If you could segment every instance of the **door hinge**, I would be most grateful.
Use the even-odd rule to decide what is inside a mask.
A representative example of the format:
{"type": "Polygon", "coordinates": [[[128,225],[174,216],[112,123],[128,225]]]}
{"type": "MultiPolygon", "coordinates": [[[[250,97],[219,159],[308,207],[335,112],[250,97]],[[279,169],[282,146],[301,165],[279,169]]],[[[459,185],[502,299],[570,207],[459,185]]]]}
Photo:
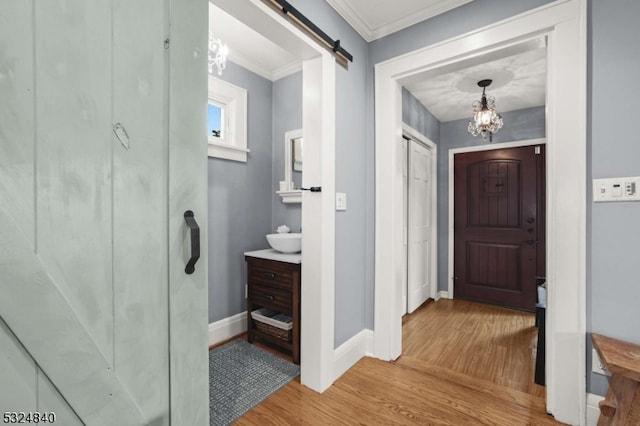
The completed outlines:
{"type": "Polygon", "coordinates": [[[535,149],[534,153],[537,155],[540,155],[541,153],[541,148],[540,146],[536,146],[535,149]]]}

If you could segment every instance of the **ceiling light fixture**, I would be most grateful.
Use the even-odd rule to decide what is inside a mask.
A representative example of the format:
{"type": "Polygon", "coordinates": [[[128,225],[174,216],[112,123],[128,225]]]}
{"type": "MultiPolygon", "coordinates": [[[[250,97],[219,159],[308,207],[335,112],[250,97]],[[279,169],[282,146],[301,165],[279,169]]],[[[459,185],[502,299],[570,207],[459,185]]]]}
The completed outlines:
{"type": "Polygon", "coordinates": [[[492,141],[492,137],[503,125],[503,120],[500,114],[497,113],[495,109],[495,98],[491,96],[487,98],[485,91],[488,86],[492,83],[491,79],[480,80],[477,84],[484,89],[483,90],[481,99],[474,102],[472,105],[474,109],[474,114],[468,125],[468,131],[474,136],[482,135],[483,139],[486,140],[488,135],[490,143],[492,141]]]}
{"type": "Polygon", "coordinates": [[[209,31],[208,46],[208,67],[209,73],[213,73],[214,66],[217,67],[217,72],[219,76],[222,75],[222,71],[225,69],[228,52],[228,47],[218,38],[214,37],[212,33],[209,31]]]}

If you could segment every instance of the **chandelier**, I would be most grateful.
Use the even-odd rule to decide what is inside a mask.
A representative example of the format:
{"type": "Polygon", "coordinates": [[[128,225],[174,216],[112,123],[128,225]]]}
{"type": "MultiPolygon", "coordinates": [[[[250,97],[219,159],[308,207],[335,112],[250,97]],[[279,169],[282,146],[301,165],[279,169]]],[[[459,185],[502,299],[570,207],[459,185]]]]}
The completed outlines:
{"type": "Polygon", "coordinates": [[[498,131],[503,125],[503,120],[500,114],[497,113],[495,109],[495,97],[487,97],[485,93],[487,87],[492,83],[492,79],[486,79],[478,82],[478,86],[483,88],[481,99],[476,101],[472,104],[474,111],[473,117],[468,124],[468,131],[474,136],[482,135],[483,139],[486,140],[488,135],[490,143],[492,140],[492,135],[498,131]]]}
{"type": "Polygon", "coordinates": [[[213,73],[214,65],[217,69],[218,75],[222,75],[222,71],[225,70],[228,51],[227,45],[222,42],[219,38],[215,38],[211,32],[209,32],[208,43],[208,69],[209,73],[213,73]]]}

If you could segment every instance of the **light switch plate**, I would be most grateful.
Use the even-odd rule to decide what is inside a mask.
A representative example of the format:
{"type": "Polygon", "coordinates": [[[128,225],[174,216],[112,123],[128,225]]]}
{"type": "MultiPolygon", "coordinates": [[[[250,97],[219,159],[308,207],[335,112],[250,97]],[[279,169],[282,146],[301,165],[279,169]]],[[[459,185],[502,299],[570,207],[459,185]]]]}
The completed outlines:
{"type": "Polygon", "coordinates": [[[622,177],[620,178],[594,179],[593,182],[593,198],[594,202],[611,202],[634,201],[640,201],[640,177],[622,177]]]}
{"type": "Polygon", "coordinates": [[[346,193],[336,193],[336,211],[346,211],[347,207],[347,198],[346,193]]]}

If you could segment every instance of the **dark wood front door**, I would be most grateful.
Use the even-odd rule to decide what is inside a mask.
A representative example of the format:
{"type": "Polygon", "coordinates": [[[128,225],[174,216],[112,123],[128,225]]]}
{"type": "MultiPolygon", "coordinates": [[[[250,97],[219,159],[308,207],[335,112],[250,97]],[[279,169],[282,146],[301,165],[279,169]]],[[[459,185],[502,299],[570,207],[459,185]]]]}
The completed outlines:
{"type": "Polygon", "coordinates": [[[533,311],[536,301],[536,277],[545,275],[544,231],[544,184],[544,145],[455,154],[454,161],[454,297],[533,311]]]}

